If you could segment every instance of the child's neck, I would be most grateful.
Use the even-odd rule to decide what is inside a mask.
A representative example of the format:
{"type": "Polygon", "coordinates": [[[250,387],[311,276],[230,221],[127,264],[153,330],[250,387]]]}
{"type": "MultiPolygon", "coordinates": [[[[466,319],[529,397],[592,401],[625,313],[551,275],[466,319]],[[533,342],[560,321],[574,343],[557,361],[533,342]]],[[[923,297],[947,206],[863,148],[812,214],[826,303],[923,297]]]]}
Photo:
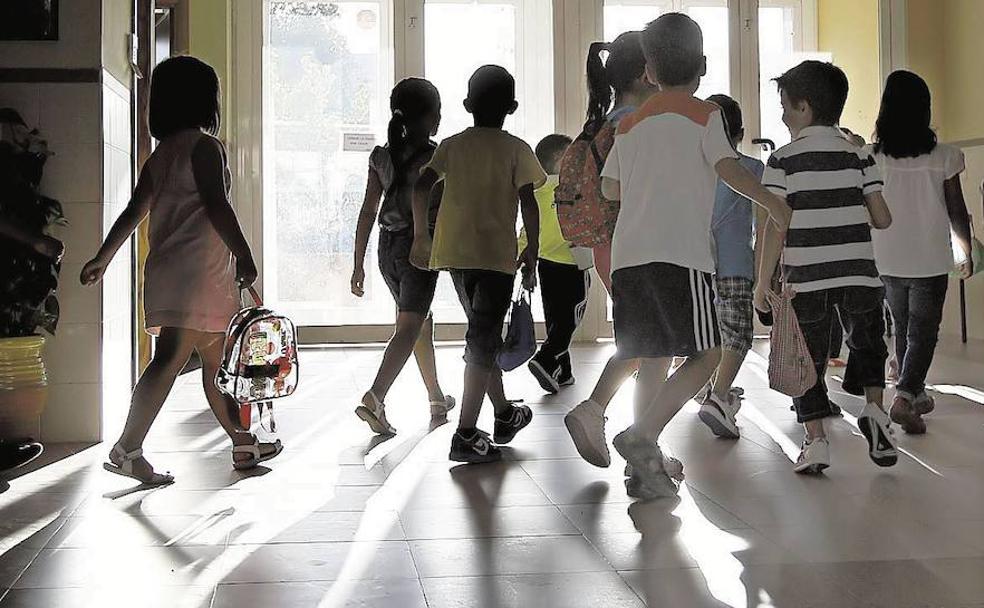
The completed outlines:
{"type": "Polygon", "coordinates": [[[503,129],[505,117],[500,118],[481,118],[476,116],[473,123],[474,127],[481,128],[497,129],[501,130],[503,129]]]}
{"type": "Polygon", "coordinates": [[[690,82],[679,85],[665,85],[661,83],[659,86],[661,92],[684,93],[690,95],[694,95],[699,87],[700,79],[698,78],[690,82]]]}

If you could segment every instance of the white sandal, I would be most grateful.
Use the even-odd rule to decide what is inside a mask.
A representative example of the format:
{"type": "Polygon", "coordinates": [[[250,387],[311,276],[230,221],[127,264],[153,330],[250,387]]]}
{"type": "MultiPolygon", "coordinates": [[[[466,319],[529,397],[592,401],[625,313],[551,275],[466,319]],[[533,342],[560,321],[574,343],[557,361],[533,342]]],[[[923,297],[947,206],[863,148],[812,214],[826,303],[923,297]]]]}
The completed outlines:
{"type": "Polygon", "coordinates": [[[436,400],[430,401],[430,411],[432,418],[437,417],[447,416],[448,413],[455,408],[456,404],[454,397],[447,394],[443,400],[436,400]]]}
{"type": "Polygon", "coordinates": [[[150,478],[142,477],[134,473],[133,468],[133,462],[143,456],[143,449],[139,448],[130,452],[125,452],[118,444],[113,447],[111,452],[111,456],[116,455],[121,461],[120,466],[111,461],[103,463],[104,470],[122,476],[137,480],[146,485],[153,486],[161,486],[170,484],[174,482],[174,477],[169,474],[162,474],[153,472],[150,478]]]}
{"type": "Polygon", "coordinates": [[[272,459],[279,455],[283,450],[283,445],[279,439],[268,445],[273,445],[275,449],[273,452],[263,455],[260,449],[260,443],[258,438],[254,437],[254,444],[233,446],[233,465],[235,470],[244,470],[254,468],[261,463],[272,459]],[[239,460],[235,460],[235,453],[247,453],[251,455],[250,459],[239,460]]]}

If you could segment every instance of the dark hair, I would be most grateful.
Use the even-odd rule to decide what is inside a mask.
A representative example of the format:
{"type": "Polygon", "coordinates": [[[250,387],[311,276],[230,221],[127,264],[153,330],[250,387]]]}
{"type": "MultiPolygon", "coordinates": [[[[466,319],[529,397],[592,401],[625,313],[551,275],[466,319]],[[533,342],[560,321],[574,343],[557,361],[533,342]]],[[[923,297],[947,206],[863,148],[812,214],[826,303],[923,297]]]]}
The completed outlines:
{"type": "Polygon", "coordinates": [[[740,136],[743,130],[743,119],[740,106],[737,101],[729,96],[722,94],[716,94],[708,97],[707,101],[711,102],[720,107],[724,120],[727,133],[730,139],[733,140],[740,136]]]}
{"type": "Polygon", "coordinates": [[[586,65],[588,92],[587,122],[592,123],[599,122],[606,116],[612,105],[614,98],[624,91],[628,90],[637,79],[644,74],[646,62],[642,49],[640,32],[634,31],[621,34],[612,43],[594,42],[589,48],[586,65]],[[604,50],[608,52],[607,61],[603,62],[601,55],[604,50]]]}
{"type": "Polygon", "coordinates": [[[562,134],[551,134],[543,138],[537,145],[535,149],[535,154],[542,167],[550,173],[554,172],[556,165],[568,147],[573,142],[571,138],[562,134]]]}
{"type": "Polygon", "coordinates": [[[496,65],[485,65],[478,68],[469,79],[467,99],[470,103],[470,112],[483,122],[494,122],[501,121],[509,112],[512,105],[515,101],[515,81],[512,75],[503,67],[496,65]]]}
{"type": "Polygon", "coordinates": [[[642,33],[642,46],[647,61],[652,65],[654,74],[660,85],[677,86],[690,82],[699,76],[704,64],[702,29],[693,19],[683,13],[667,13],[648,24],[642,33]]]}
{"type": "Polygon", "coordinates": [[[931,118],[931,94],[926,82],[916,74],[902,69],[891,73],[887,79],[876,124],[876,141],[873,150],[895,158],[916,157],[930,152],[937,146],[937,136],[930,126],[931,118]]]}
{"type": "Polygon", "coordinates": [[[794,103],[805,101],[813,112],[814,124],[832,126],[839,122],[845,105],[849,90],[847,75],[839,68],[831,63],[812,60],[807,60],[794,67],[775,79],[779,89],[785,91],[790,101],[794,103]]]}
{"type": "Polygon", "coordinates": [[[388,125],[387,140],[391,157],[399,175],[400,166],[407,158],[406,148],[409,139],[421,121],[431,115],[439,113],[441,106],[439,91],[430,81],[420,78],[406,78],[395,85],[390,95],[390,108],[392,115],[388,125]]]}
{"type": "Polygon", "coordinates": [[[219,80],[214,69],[205,62],[190,56],[176,56],[161,62],[152,72],[149,106],[149,127],[152,135],[159,141],[183,129],[199,129],[216,136],[221,122],[219,80]]]}

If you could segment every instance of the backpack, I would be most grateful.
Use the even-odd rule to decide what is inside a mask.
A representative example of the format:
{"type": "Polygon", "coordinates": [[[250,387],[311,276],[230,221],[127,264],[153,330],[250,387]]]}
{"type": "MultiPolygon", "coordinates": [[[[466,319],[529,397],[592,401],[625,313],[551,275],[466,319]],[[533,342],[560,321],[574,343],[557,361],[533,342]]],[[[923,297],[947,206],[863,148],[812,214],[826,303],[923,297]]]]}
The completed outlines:
{"type": "Polygon", "coordinates": [[[561,230],[565,239],[577,247],[593,247],[611,242],[619,209],[619,201],[606,200],[601,191],[601,173],[608,155],[614,144],[615,126],[611,121],[603,120],[595,123],[589,123],[567,149],[561,160],[558,186],[555,192],[555,206],[561,230]]]}
{"type": "Polygon", "coordinates": [[[249,292],[256,305],[243,308],[230,322],[225,336],[223,360],[215,379],[216,388],[240,404],[240,417],[244,427],[249,428],[251,424],[251,405],[258,404],[261,417],[265,406],[270,410],[270,431],[276,431],[271,400],[292,395],[298,382],[298,367],[296,333],[294,325],[288,318],[278,315],[264,307],[255,290],[249,287],[249,292]]]}

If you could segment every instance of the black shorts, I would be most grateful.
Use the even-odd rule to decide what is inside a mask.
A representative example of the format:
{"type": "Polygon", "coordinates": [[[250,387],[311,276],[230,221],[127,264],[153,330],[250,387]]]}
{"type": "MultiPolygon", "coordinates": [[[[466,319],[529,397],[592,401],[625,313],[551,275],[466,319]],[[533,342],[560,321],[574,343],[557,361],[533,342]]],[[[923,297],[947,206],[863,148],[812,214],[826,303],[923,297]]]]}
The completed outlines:
{"type": "Polygon", "coordinates": [[[713,278],[711,274],[667,263],[656,262],[643,265],[619,269],[612,273],[614,330],[618,356],[623,359],[689,356],[720,346],[720,338],[714,302],[713,278]]]}
{"type": "Polygon", "coordinates": [[[397,304],[399,312],[410,312],[426,315],[430,310],[435,293],[438,277],[438,272],[422,270],[413,266],[408,260],[413,241],[413,230],[394,232],[380,230],[378,248],[378,261],[381,274],[397,304]]]}
{"type": "Polygon", "coordinates": [[[453,269],[449,272],[468,321],[464,359],[466,363],[492,369],[496,364],[496,357],[502,345],[503,324],[511,302],[514,282],[514,275],[488,270],[453,269]]]}

